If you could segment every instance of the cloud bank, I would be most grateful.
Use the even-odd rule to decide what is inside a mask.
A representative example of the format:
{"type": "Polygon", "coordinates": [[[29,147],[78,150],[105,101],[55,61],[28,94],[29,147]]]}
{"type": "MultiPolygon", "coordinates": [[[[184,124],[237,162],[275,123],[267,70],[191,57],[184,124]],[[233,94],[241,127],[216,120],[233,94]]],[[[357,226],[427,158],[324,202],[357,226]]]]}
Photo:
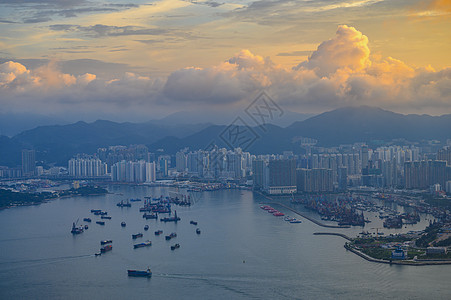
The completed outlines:
{"type": "Polygon", "coordinates": [[[320,112],[344,106],[361,105],[371,105],[403,112],[409,112],[438,114],[451,113],[451,67],[436,71],[430,67],[418,68],[391,57],[384,58],[371,54],[368,38],[355,28],[343,25],[338,27],[335,37],[321,43],[308,59],[290,69],[284,68],[274,63],[269,57],[265,58],[244,49],[222,63],[207,68],[189,67],[175,71],[165,78],[147,77],[132,73],[127,73],[113,80],[107,80],[88,73],[76,76],[62,73],[54,64],[31,70],[19,63],[11,61],[0,64],[0,104],[3,108],[16,111],[29,109],[58,112],[76,111],[80,113],[99,110],[106,111],[112,114],[121,114],[125,111],[151,115],[158,111],[178,111],[194,107],[209,109],[246,106],[257,92],[264,88],[283,108],[300,112],[320,112]]]}

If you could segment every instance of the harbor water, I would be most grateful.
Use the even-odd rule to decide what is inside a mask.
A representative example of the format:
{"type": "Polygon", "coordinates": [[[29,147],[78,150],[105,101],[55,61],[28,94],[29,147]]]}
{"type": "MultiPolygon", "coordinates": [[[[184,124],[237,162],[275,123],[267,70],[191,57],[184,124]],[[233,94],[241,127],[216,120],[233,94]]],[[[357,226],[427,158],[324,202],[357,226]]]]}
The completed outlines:
{"type": "MultiPolygon", "coordinates": [[[[339,232],[353,237],[363,228],[337,229],[323,228],[276,204],[270,204],[285,214],[303,220],[298,224],[292,224],[261,209],[260,204],[269,200],[249,191],[224,190],[191,194],[193,205],[186,207],[173,206],[181,220],[176,223],[143,218],[139,209],[144,202],[133,202],[131,207],[116,207],[121,200],[168,195],[169,188],[138,186],[109,186],[107,195],[58,199],[36,206],[18,207],[0,211],[0,299],[242,299],[451,299],[451,266],[403,266],[371,263],[343,248],[345,241],[342,237],[312,235],[316,232],[339,232]],[[151,268],[152,278],[127,277],[127,269],[144,270],[151,268]],[[112,220],[104,219],[104,226],[94,223],[101,218],[92,214],[91,208],[107,211],[112,220]],[[113,250],[98,256],[93,255],[100,251],[100,240],[112,240],[113,250]],[[70,234],[71,226],[78,218],[78,225],[87,224],[90,228],[77,235],[70,234]],[[153,246],[134,249],[132,245],[151,240],[153,246]],[[164,236],[176,231],[177,237],[167,242],[164,236]],[[132,240],[132,234],[143,233],[143,238],[132,240]],[[181,247],[171,251],[170,246],[179,243],[181,247]],[[162,229],[164,233],[156,237],[154,231],[162,229]],[[92,223],[82,222],[85,217],[91,217],[92,223]],[[146,223],[150,227],[148,231],[143,230],[146,223]],[[197,221],[198,225],[189,224],[191,220],[197,221]],[[196,234],[196,228],[200,228],[201,234],[196,234]],[[126,222],[126,226],[121,228],[121,222],[126,222]]],[[[420,223],[393,232],[424,229],[428,221],[425,215],[420,223]]],[[[366,225],[365,230],[381,227],[381,221],[374,215],[368,214],[372,222],[366,225]]],[[[319,219],[315,212],[307,211],[302,205],[293,205],[288,200],[285,204],[319,219]]],[[[384,229],[385,234],[392,232],[384,229]]]]}

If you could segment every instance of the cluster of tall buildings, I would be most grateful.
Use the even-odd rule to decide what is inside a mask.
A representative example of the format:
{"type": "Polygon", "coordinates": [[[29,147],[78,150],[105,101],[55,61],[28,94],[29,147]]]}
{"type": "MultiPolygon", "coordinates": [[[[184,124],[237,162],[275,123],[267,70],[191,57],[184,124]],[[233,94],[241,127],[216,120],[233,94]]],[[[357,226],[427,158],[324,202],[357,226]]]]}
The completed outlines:
{"type": "Polygon", "coordinates": [[[227,179],[240,180],[251,174],[252,157],[249,152],[245,152],[238,148],[231,150],[215,146],[210,150],[200,150],[188,152],[187,149],[182,150],[176,153],[176,171],[184,175],[202,178],[221,179],[227,179]]]}
{"type": "Polygon", "coordinates": [[[106,163],[102,162],[99,158],[91,156],[83,155],[85,156],[70,159],[68,163],[68,170],[69,176],[74,177],[81,178],[100,177],[105,176],[108,172],[106,163]]]}
{"type": "Polygon", "coordinates": [[[144,183],[142,182],[154,182],[156,179],[156,166],[155,162],[147,162],[143,160],[135,161],[127,161],[123,160],[114,164],[111,169],[111,177],[112,181],[117,182],[144,183]]]}

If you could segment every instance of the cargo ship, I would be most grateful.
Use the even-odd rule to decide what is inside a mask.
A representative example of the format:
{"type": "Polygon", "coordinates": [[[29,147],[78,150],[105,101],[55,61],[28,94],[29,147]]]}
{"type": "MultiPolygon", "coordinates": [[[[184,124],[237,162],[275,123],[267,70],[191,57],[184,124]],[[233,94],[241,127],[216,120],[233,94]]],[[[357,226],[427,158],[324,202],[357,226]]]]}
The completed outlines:
{"type": "Polygon", "coordinates": [[[146,271],[132,270],[127,270],[128,274],[128,276],[135,277],[151,277],[152,275],[152,273],[149,267],[146,271]]]}
{"type": "Polygon", "coordinates": [[[136,244],[134,246],[135,249],[138,248],[151,246],[152,245],[151,241],[147,240],[147,241],[142,243],[136,244]]]}

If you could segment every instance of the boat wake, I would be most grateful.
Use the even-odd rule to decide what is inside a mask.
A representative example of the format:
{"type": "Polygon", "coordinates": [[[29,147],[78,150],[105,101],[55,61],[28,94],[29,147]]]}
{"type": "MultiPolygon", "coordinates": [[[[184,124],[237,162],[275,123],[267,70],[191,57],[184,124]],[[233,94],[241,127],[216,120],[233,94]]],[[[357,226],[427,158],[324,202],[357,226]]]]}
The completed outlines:
{"type": "Polygon", "coordinates": [[[58,263],[79,259],[86,258],[94,256],[93,254],[88,254],[90,255],[67,256],[47,258],[36,259],[20,260],[16,261],[0,262],[0,268],[1,266],[0,272],[2,272],[25,267],[41,266],[42,265],[58,263]]]}

